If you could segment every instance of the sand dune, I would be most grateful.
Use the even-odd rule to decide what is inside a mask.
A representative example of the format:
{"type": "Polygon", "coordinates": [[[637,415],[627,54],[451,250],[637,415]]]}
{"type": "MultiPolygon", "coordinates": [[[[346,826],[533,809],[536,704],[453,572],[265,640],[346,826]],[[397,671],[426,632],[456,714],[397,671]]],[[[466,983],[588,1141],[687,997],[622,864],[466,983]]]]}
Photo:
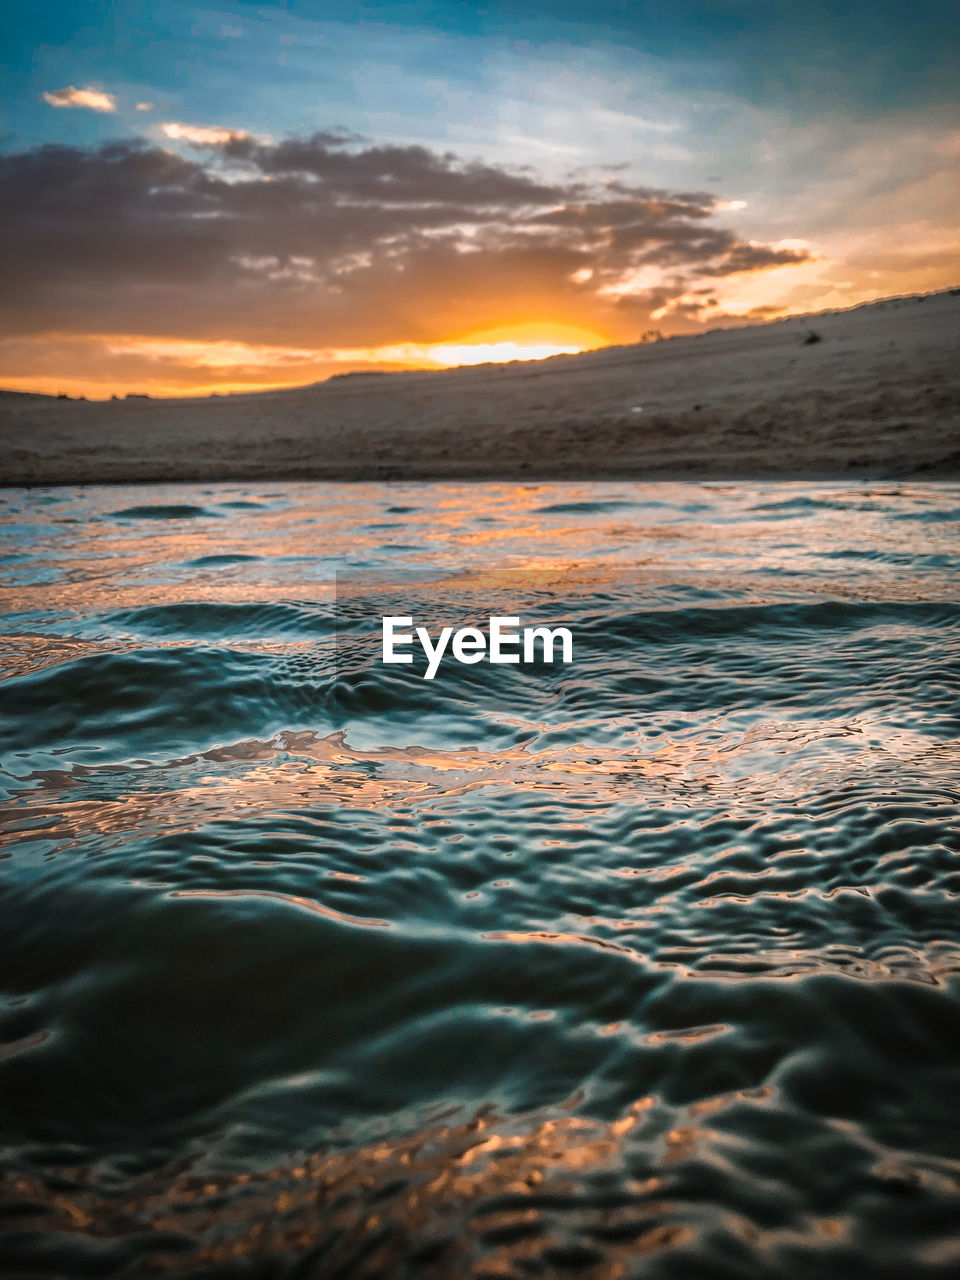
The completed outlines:
{"type": "Polygon", "coordinates": [[[928,296],[887,300],[857,309],[540,361],[429,372],[349,376],[311,387],[228,397],[90,402],[0,393],[0,483],[22,485],[151,480],[469,478],[846,477],[960,477],[960,290],[928,296]],[[821,340],[805,341],[812,329],[821,340]]]}

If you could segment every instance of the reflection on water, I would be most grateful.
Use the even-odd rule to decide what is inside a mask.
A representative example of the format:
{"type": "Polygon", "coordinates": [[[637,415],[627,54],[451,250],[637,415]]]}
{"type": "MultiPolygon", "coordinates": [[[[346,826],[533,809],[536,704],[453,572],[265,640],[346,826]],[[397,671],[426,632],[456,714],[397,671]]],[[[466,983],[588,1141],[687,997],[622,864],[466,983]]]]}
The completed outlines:
{"type": "Polygon", "coordinates": [[[379,1276],[948,1277],[960,1267],[960,1151],[955,1140],[960,1039],[960,863],[957,858],[960,485],[450,485],[116,488],[0,493],[0,769],[0,1209],[0,1251],[13,1275],[379,1276]],[[572,666],[443,665],[435,681],[379,662],[378,619],[387,602],[432,627],[501,612],[574,630],[572,666]]]}

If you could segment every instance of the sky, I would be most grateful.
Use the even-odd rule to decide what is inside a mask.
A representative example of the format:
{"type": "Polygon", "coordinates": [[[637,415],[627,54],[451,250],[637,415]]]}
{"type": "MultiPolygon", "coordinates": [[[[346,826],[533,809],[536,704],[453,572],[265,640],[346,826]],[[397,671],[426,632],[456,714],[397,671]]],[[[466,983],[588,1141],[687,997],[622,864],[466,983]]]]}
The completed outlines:
{"type": "Polygon", "coordinates": [[[0,141],[0,386],[75,395],[219,393],[309,383],[343,372],[535,357],[836,307],[960,284],[960,7],[954,1],[684,0],[647,4],[627,0],[379,3],[306,2],[193,5],[175,1],[40,0],[2,8],[0,40],[5,51],[0,141]]]}

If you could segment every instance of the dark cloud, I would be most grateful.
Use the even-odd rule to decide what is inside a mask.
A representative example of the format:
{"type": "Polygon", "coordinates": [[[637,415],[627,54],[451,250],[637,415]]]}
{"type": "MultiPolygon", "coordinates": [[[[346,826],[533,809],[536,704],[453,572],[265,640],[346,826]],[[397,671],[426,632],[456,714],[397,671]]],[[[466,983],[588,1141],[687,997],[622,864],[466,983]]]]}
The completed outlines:
{"type": "MultiPolygon", "coordinates": [[[[368,201],[404,206],[438,203],[467,204],[480,210],[514,208],[555,201],[566,196],[565,188],[541,184],[522,174],[478,163],[462,164],[452,153],[437,153],[420,146],[371,146],[349,150],[350,138],[320,133],[305,139],[289,139],[269,146],[247,138],[233,139],[219,150],[228,158],[245,162],[259,175],[283,175],[295,181],[311,178],[322,184],[325,191],[354,203],[368,201]]],[[[581,193],[587,189],[578,185],[573,191],[581,193]]]]}
{"type": "Polygon", "coordinates": [[[532,172],[473,163],[417,146],[377,146],[342,134],[320,133],[273,144],[236,134],[187,156],[141,141],[118,142],[87,150],[53,145],[0,157],[0,264],[7,300],[3,332],[16,335],[121,333],[337,347],[432,341],[514,318],[545,317],[601,327],[626,312],[616,304],[637,270],[663,268],[663,288],[632,295],[640,310],[664,303],[705,279],[802,261],[807,253],[748,243],[718,224],[715,198],[704,192],[667,192],[621,183],[545,182],[532,172]]]}
{"type": "Polygon", "coordinates": [[[809,250],[793,248],[779,248],[753,243],[738,243],[733,245],[720,261],[705,268],[701,274],[712,276],[721,276],[745,272],[749,272],[802,263],[810,258],[809,250]]]}

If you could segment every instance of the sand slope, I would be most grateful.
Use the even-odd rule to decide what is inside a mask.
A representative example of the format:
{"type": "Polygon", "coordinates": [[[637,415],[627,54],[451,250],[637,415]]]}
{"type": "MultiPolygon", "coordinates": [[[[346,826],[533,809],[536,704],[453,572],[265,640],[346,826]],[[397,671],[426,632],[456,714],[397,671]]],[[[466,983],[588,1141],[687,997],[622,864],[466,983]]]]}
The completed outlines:
{"type": "Polygon", "coordinates": [[[846,311],[529,363],[484,366],[439,372],[355,376],[307,388],[221,398],[84,402],[3,393],[0,397],[0,484],[13,485],[145,480],[431,478],[781,477],[960,477],[960,290],[923,297],[890,300],[846,311]],[[811,328],[822,336],[816,344],[803,342],[811,328]]]}

